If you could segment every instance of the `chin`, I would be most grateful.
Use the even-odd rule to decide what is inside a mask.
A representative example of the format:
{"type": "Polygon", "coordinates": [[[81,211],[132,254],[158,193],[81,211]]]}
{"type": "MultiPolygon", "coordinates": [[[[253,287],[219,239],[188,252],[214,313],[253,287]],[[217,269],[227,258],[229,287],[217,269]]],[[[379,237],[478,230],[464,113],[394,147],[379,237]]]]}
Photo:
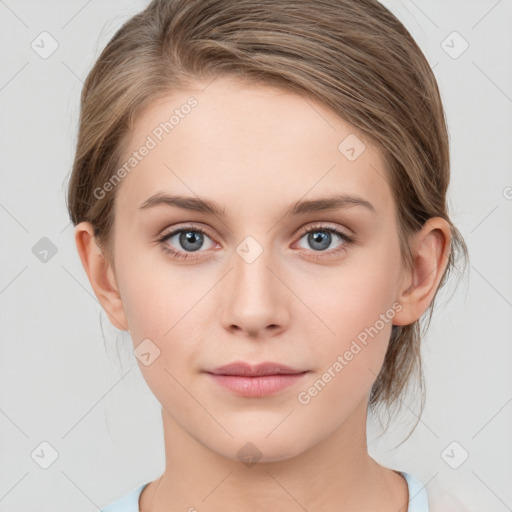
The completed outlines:
{"type": "Polygon", "coordinates": [[[304,439],[295,438],[287,433],[280,435],[276,432],[268,436],[269,429],[252,430],[238,433],[232,432],[234,438],[221,445],[212,446],[209,442],[210,449],[221,455],[234,461],[238,461],[244,464],[248,467],[252,467],[257,463],[269,463],[286,461],[301,454],[301,453],[309,447],[299,443],[300,440],[304,444],[304,439]]]}

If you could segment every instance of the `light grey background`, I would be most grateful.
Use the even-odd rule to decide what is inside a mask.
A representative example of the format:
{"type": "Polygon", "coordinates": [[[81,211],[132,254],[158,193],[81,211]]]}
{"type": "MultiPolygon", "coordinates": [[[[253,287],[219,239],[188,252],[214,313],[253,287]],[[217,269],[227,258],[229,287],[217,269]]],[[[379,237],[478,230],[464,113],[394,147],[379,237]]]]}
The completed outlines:
{"type": "MultiPolygon", "coordinates": [[[[130,348],[130,340],[109,324],[92,291],[77,254],[65,205],[65,190],[72,161],[77,132],[79,96],[83,80],[103,47],[123,22],[146,5],[146,1],[46,1],[0,0],[0,174],[0,230],[1,236],[0,269],[0,511],[92,511],[104,506],[142,482],[158,477],[165,467],[159,405],[141,376],[130,348]],[[44,254],[43,237],[50,239],[57,252],[44,254]],[[51,460],[52,448],[58,457],[46,470],[40,465],[51,460]],[[59,47],[49,56],[45,55],[55,40],[59,47]]],[[[395,449],[416,421],[414,399],[405,399],[404,412],[385,437],[377,440],[378,426],[369,423],[369,452],[384,465],[415,474],[432,492],[444,488],[469,510],[512,511],[512,342],[512,169],[512,0],[479,0],[465,1],[389,0],[384,2],[404,23],[424,51],[438,79],[448,119],[452,156],[451,213],[470,249],[469,271],[448,303],[450,287],[443,294],[423,347],[427,392],[426,409],[412,437],[395,449]],[[465,40],[470,46],[459,56],[465,40]]]]}

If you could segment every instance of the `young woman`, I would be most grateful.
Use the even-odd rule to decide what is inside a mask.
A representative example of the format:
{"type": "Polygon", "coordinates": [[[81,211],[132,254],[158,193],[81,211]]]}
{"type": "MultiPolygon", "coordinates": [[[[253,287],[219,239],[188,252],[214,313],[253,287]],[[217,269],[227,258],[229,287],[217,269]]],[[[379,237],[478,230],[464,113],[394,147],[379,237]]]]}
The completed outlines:
{"type": "Polygon", "coordinates": [[[411,473],[381,466],[367,453],[366,416],[380,406],[395,407],[414,376],[421,381],[420,320],[429,320],[436,295],[460,254],[466,256],[466,245],[447,212],[446,195],[449,179],[449,147],[444,112],[435,78],[420,49],[398,19],[375,0],[154,0],[145,10],[125,23],[105,48],[84,84],[76,157],[69,186],[68,205],[80,258],[93,288],[113,325],[130,333],[140,370],[162,407],[166,457],[166,471],[155,481],[144,483],[103,510],[108,511],[337,511],[424,512],[429,509],[426,488],[411,473]]]}

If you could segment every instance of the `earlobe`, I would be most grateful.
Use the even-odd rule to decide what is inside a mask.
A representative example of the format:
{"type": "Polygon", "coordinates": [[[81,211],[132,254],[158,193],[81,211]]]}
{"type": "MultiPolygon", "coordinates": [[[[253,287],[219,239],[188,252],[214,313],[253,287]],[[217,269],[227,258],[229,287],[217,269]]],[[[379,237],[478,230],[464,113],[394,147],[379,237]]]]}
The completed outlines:
{"type": "Polygon", "coordinates": [[[100,302],[110,321],[114,326],[121,330],[128,330],[128,326],[126,317],[120,295],[118,290],[112,265],[106,259],[96,241],[92,224],[88,222],[81,222],[75,228],[75,243],[83,266],[96,296],[100,302]]]}
{"type": "Polygon", "coordinates": [[[434,297],[448,262],[451,249],[451,231],[449,223],[440,217],[435,217],[429,219],[420,231],[415,234],[410,244],[414,259],[413,267],[408,274],[408,278],[404,283],[397,300],[403,305],[402,310],[394,317],[393,325],[408,325],[413,323],[421,317],[431,303],[434,297]]]}

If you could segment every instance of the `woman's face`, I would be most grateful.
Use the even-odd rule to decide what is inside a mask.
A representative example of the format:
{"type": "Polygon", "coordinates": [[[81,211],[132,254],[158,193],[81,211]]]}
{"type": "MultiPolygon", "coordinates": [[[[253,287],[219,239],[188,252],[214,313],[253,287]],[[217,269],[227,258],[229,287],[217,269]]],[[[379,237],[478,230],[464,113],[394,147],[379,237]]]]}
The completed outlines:
{"type": "MultiPolygon", "coordinates": [[[[163,408],[163,413],[196,440],[213,451],[233,459],[248,441],[257,447],[262,461],[283,460],[313,447],[356,417],[364,422],[369,392],[382,365],[398,304],[402,273],[395,208],[381,153],[347,123],[320,104],[291,93],[263,86],[250,86],[221,77],[210,84],[177,92],[154,104],[136,122],[122,165],[126,163],[117,191],[113,239],[115,274],[125,316],[120,322],[130,331],[143,376],[163,408]],[[209,373],[219,366],[242,361],[254,365],[265,361],[278,363],[306,373],[286,379],[286,388],[271,388],[279,379],[270,377],[259,387],[252,381],[258,396],[238,394],[209,373]],[[182,205],[150,200],[156,195],[180,196],[182,205]],[[209,213],[206,203],[219,211],[209,213]]],[[[247,380],[227,377],[223,380],[242,387],[247,380]]]]}

